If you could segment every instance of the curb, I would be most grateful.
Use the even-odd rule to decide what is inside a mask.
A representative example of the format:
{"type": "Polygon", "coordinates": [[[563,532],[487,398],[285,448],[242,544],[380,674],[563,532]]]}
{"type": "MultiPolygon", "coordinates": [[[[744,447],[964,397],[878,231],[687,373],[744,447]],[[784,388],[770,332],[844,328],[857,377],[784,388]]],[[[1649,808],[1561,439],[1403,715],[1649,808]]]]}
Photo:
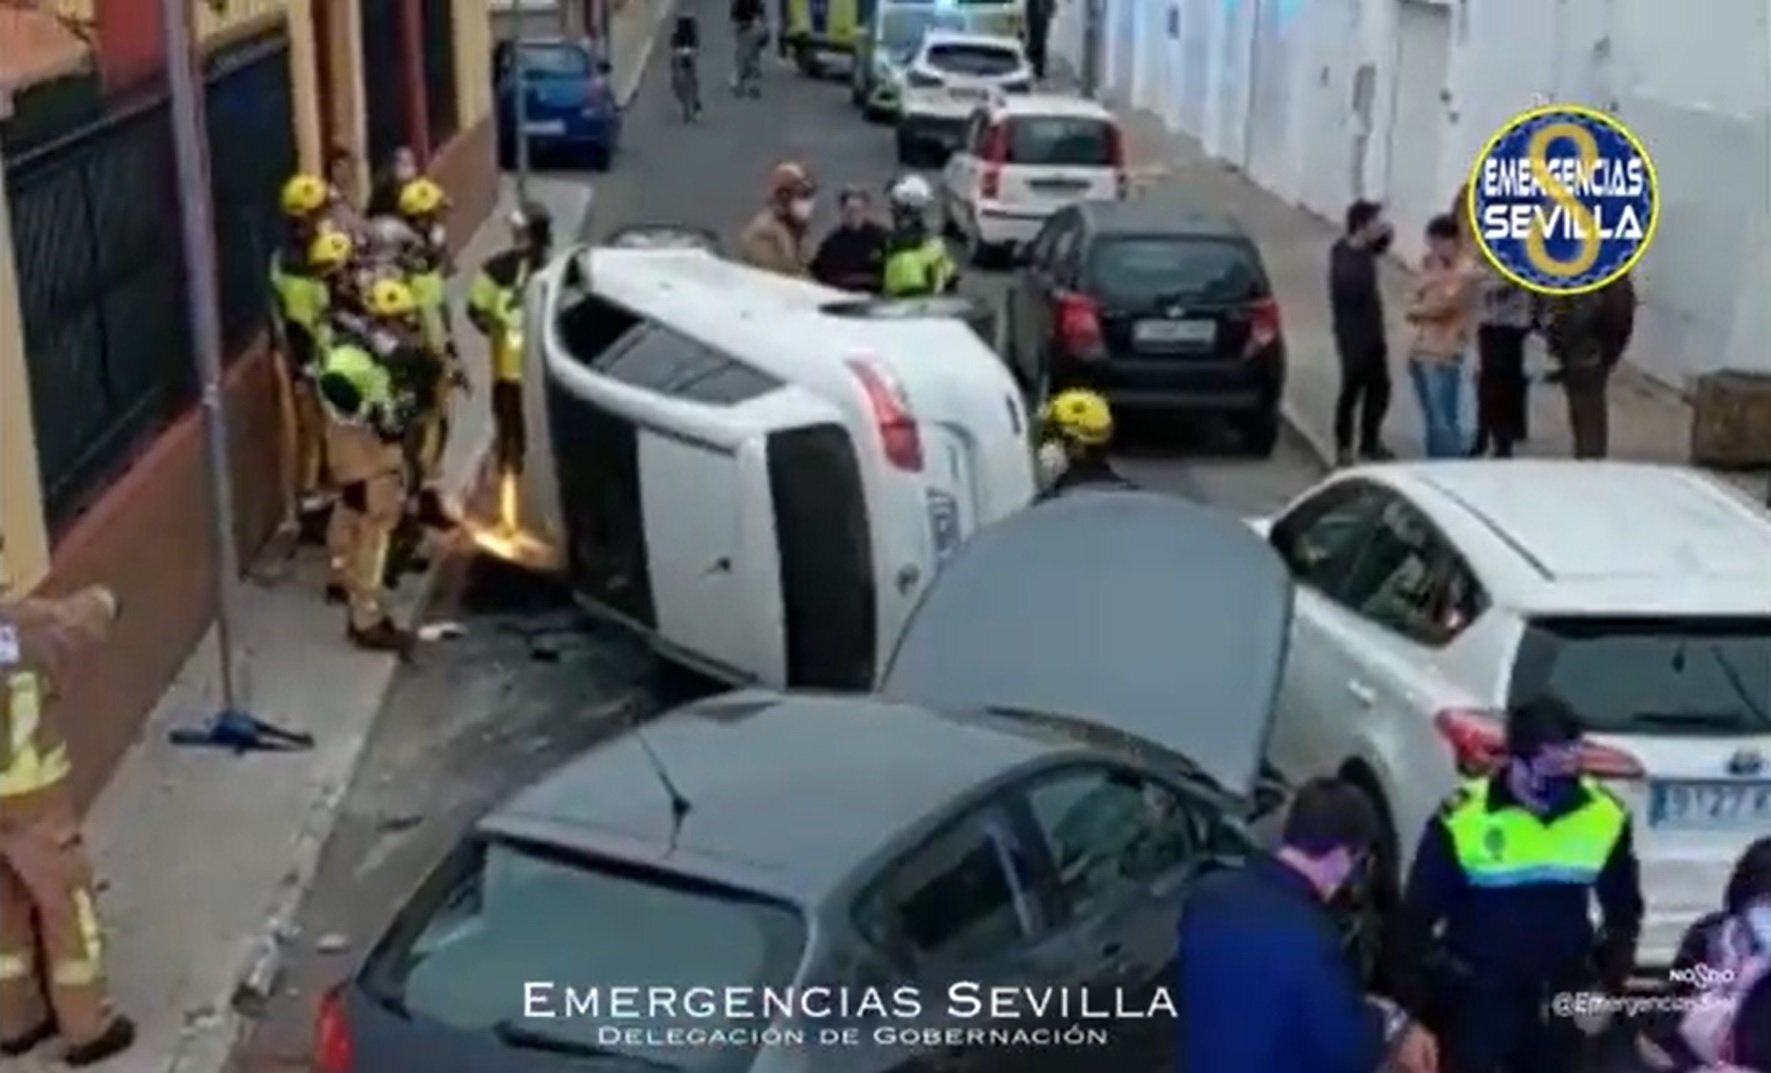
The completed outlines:
{"type": "Polygon", "coordinates": [[[675,0],[656,0],[657,8],[649,23],[644,29],[644,37],[634,63],[631,80],[626,85],[617,87],[617,104],[624,110],[628,108],[637,95],[659,38],[659,32],[675,8],[675,0]]]}
{"type": "Polygon", "coordinates": [[[1328,439],[1312,429],[1301,417],[1297,406],[1288,399],[1281,401],[1280,414],[1282,423],[1289,431],[1291,436],[1324,472],[1334,469],[1335,454],[1332,444],[1328,439]]]}

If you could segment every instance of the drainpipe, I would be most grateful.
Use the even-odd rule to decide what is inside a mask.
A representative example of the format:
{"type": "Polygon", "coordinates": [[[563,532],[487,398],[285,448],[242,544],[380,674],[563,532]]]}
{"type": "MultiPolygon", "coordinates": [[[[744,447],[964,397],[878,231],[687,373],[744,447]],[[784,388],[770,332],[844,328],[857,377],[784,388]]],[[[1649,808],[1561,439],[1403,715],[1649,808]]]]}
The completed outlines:
{"type": "Polygon", "coordinates": [[[401,38],[408,141],[418,159],[428,166],[431,159],[431,152],[425,67],[423,0],[387,0],[400,5],[398,20],[401,38]]]}

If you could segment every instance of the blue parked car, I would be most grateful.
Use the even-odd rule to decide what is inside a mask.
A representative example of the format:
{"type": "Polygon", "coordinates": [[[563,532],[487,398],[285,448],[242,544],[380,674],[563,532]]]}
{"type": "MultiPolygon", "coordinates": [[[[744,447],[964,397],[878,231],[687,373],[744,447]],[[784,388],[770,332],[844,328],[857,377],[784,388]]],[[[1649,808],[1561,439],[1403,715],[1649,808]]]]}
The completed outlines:
{"type": "MultiPolygon", "coordinates": [[[[529,38],[521,43],[526,98],[524,122],[532,161],[552,152],[584,159],[593,170],[607,170],[618,151],[622,120],[608,63],[598,57],[589,41],[529,38]]],[[[493,61],[500,162],[505,167],[513,166],[516,154],[515,42],[501,41],[495,47],[493,61]]]]}

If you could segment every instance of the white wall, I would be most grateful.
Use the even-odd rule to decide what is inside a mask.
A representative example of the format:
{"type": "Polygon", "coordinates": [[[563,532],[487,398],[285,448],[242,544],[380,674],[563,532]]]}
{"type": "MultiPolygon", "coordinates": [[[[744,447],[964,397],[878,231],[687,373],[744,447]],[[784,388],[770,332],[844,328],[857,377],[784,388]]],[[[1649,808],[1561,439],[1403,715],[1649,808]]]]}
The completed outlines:
{"type": "MultiPolygon", "coordinates": [[[[1104,0],[1108,12],[1106,82],[1112,92],[1149,108],[1278,195],[1334,220],[1357,195],[1383,198],[1411,231],[1446,206],[1485,140],[1507,119],[1540,99],[1589,105],[1615,112],[1642,138],[1654,159],[1661,186],[1662,216],[1654,244],[1637,275],[1644,303],[1631,359],[1649,373],[1680,387],[1692,375],[1724,367],[1771,371],[1771,5],[1765,0],[1346,0],[1104,0]],[[1438,100],[1420,90],[1397,101],[1405,4],[1441,6],[1451,29],[1438,100]],[[1361,67],[1370,69],[1369,137],[1355,108],[1361,67]],[[1173,3],[1178,33],[1170,35],[1167,11],[1173,3]]],[[[1077,64],[1082,35],[1077,30],[1054,44],[1077,64]]],[[[1417,251],[1416,235],[1404,233],[1401,253],[1417,251]]]]}

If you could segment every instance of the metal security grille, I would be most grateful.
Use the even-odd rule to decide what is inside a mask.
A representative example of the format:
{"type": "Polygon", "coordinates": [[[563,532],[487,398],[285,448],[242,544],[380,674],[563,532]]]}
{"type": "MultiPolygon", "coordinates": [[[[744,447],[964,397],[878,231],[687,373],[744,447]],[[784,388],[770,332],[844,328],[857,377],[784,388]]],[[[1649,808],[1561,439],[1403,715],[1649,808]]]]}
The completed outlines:
{"type": "MultiPolygon", "coordinates": [[[[186,319],[175,170],[165,100],[154,98],[88,123],[9,162],[8,183],[24,332],[46,513],[53,531],[60,532],[126,464],[137,447],[195,400],[196,386],[186,319]]],[[[282,39],[245,48],[219,61],[207,88],[225,332],[236,350],[265,319],[264,266],[269,255],[277,185],[293,163],[286,59],[282,39]]]]}
{"type": "Polygon", "coordinates": [[[458,131],[457,95],[453,17],[453,0],[421,0],[423,27],[424,75],[430,148],[434,152],[444,146],[458,131]]]}
{"type": "Polygon", "coordinates": [[[401,0],[360,0],[367,143],[370,164],[377,172],[385,166],[395,149],[410,143],[407,127],[408,87],[402,33],[401,0]]]}

